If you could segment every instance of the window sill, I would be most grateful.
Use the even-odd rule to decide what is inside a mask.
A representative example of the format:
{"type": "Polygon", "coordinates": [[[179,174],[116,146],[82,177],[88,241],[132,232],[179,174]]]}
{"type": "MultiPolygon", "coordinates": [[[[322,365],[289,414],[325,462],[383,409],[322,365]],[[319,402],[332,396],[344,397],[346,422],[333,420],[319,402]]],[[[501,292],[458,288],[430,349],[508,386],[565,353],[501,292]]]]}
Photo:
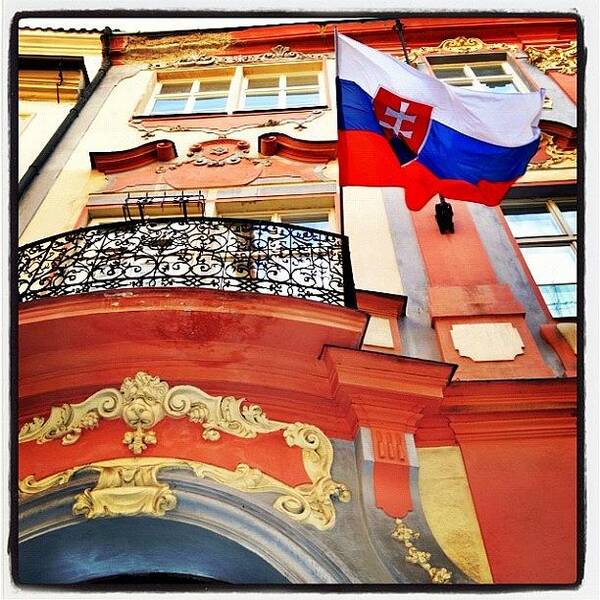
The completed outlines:
{"type": "Polygon", "coordinates": [[[180,119],[190,119],[222,117],[229,117],[245,115],[256,115],[281,114],[303,112],[310,112],[316,110],[328,110],[330,107],[326,105],[311,105],[311,106],[292,108],[251,109],[241,109],[230,113],[222,111],[218,112],[184,113],[146,114],[137,114],[132,116],[131,121],[145,120],[180,119]]]}

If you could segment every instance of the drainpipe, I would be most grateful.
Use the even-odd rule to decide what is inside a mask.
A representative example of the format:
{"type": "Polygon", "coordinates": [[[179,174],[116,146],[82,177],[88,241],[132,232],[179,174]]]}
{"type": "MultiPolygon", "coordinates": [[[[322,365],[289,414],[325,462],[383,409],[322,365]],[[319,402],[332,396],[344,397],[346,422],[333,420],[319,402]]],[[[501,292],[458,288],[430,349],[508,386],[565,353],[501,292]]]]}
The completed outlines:
{"type": "Polygon", "coordinates": [[[106,27],[101,35],[102,49],[102,53],[103,59],[100,67],[94,79],[88,84],[79,97],[76,103],[71,109],[63,121],[20,180],[18,185],[17,198],[20,199],[34,179],[39,173],[46,162],[73,122],[79,115],[81,111],[101,82],[110,68],[111,64],[110,55],[110,43],[112,32],[110,28],[106,27]]]}

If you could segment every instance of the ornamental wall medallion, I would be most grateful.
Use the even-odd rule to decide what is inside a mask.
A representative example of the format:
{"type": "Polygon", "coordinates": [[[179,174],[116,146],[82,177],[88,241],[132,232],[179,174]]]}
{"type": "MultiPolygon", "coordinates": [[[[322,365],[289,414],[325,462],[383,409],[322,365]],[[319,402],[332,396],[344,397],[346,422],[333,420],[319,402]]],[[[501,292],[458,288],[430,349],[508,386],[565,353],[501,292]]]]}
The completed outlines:
{"type": "Polygon", "coordinates": [[[577,45],[576,41],[572,41],[566,46],[553,46],[545,47],[527,46],[524,50],[528,57],[529,62],[545,73],[548,71],[554,70],[563,74],[572,75],[577,72],[577,45]]]}
{"type": "Polygon", "coordinates": [[[63,445],[75,444],[87,429],[101,427],[103,420],[122,419],[133,430],[126,433],[122,441],[135,457],[87,463],[37,480],[33,474],[19,481],[19,491],[25,497],[65,484],[77,473],[91,471],[100,474],[97,484],[76,497],[72,512],[91,518],[106,516],[146,514],[159,516],[176,507],[176,495],[167,484],[157,481],[157,473],[163,469],[191,469],[197,477],[209,479],[241,491],[250,492],[270,492],[280,494],[272,506],[288,517],[323,530],[330,529],[335,524],[335,510],[332,499],[348,502],[352,496],[346,485],[332,480],[333,446],[321,430],[313,425],[269,420],[257,404],[244,405],[244,399],[209,395],[195,387],[182,385],[169,388],[168,383],[140,371],[134,378],[125,378],[120,389],[108,388],[98,391],[81,403],[53,407],[47,419],[36,417],[21,428],[18,443],[34,442],[41,444],[60,439],[63,445]],[[216,441],[225,433],[236,437],[250,439],[262,434],[280,431],[287,446],[301,448],[303,465],[309,482],[292,487],[242,462],[233,470],[196,461],[169,457],[139,457],[151,444],[160,447],[160,440],[151,428],[164,418],[186,418],[200,427],[199,443],[216,441]]]}

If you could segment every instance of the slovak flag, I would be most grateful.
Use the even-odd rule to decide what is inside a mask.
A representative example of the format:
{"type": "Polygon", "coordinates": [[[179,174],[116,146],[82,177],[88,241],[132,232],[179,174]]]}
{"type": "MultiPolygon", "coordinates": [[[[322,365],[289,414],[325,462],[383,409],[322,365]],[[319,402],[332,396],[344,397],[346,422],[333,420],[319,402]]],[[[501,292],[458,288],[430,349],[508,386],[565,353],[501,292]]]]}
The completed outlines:
{"type": "Polygon", "coordinates": [[[404,187],[406,205],[412,210],[420,210],[436,193],[451,199],[472,201],[491,206],[498,205],[516,179],[524,174],[530,160],[538,149],[540,134],[538,126],[545,92],[503,94],[474,91],[451,86],[396,59],[357,42],[341,34],[337,34],[338,154],[340,186],[404,187]]]}

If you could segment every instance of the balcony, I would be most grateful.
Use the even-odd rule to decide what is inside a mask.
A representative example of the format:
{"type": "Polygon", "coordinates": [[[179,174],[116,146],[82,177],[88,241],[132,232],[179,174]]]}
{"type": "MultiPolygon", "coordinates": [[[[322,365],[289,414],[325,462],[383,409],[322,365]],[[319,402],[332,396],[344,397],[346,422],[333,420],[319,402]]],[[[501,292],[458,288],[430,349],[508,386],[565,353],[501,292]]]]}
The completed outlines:
{"type": "Polygon", "coordinates": [[[302,227],[264,221],[204,217],[200,218],[160,219],[127,222],[80,229],[36,241],[20,248],[18,260],[18,280],[19,300],[24,303],[47,298],[133,288],[206,288],[215,290],[249,292],[304,299],[336,306],[355,308],[356,302],[347,237],[302,227]]]}

